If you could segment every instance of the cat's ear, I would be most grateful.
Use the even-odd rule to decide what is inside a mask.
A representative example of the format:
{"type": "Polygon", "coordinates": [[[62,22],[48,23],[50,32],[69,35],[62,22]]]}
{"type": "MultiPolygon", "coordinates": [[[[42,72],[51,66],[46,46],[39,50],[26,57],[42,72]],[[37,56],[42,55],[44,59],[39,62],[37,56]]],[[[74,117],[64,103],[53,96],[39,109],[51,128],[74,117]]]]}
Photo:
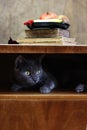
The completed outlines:
{"type": "Polygon", "coordinates": [[[23,56],[20,55],[16,58],[15,63],[15,68],[18,69],[20,68],[23,63],[24,65],[25,59],[23,56]]]}

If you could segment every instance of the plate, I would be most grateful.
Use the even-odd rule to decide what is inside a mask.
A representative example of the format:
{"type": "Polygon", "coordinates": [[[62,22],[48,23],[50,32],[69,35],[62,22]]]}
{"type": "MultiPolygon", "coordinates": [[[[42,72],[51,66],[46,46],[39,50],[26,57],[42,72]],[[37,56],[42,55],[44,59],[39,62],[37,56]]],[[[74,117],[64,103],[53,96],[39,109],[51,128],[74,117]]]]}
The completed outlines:
{"type": "Polygon", "coordinates": [[[26,26],[30,29],[32,30],[39,29],[52,29],[57,28],[64,29],[68,29],[70,25],[68,23],[60,22],[62,23],[54,22],[34,22],[31,24],[28,23],[26,26]]]}

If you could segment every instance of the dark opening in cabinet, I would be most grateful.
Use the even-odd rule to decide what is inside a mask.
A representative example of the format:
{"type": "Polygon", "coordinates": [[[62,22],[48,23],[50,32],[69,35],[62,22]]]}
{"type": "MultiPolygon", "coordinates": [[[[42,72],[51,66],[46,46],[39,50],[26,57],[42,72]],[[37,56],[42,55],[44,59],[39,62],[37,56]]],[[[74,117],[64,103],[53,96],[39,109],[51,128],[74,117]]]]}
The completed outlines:
{"type": "MultiPolygon", "coordinates": [[[[75,87],[79,84],[85,84],[86,87],[87,85],[87,54],[67,54],[69,53],[63,54],[65,53],[59,54],[52,54],[48,53],[50,54],[44,54],[45,55],[42,62],[43,68],[45,69],[53,75],[57,80],[58,84],[56,88],[51,92],[55,92],[57,93],[61,91],[62,92],[75,92],[75,87]]],[[[42,54],[31,54],[25,53],[27,54],[19,53],[11,54],[5,53],[7,54],[3,53],[3,55],[1,52],[0,57],[0,92],[11,92],[10,87],[12,86],[13,82],[13,78],[14,72],[13,74],[14,67],[14,63],[17,56],[20,55],[24,56],[26,58],[33,57],[37,57],[42,54]]],[[[29,93],[30,93],[30,91],[26,91],[29,93]]],[[[35,92],[34,89],[33,92],[35,92]]],[[[36,91],[39,92],[39,90],[36,91]]]]}

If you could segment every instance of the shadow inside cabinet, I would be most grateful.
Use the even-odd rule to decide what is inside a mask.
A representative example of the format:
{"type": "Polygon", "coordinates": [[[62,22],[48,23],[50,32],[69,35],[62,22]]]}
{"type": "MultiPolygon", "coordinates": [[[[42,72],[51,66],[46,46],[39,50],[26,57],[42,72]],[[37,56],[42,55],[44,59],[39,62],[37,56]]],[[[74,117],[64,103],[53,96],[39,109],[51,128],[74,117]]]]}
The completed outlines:
{"type": "MultiPolygon", "coordinates": [[[[57,92],[61,91],[63,92],[67,92],[71,91],[72,92],[76,92],[76,88],[78,85],[82,85],[85,86],[84,91],[82,92],[86,92],[87,84],[87,54],[43,54],[43,57],[42,63],[43,69],[49,72],[54,76],[57,81],[57,86],[53,91],[53,92],[57,92]]],[[[23,54],[20,53],[16,54],[0,54],[0,92],[12,92],[11,89],[12,84],[13,86],[14,80],[14,66],[16,58],[20,55],[27,59],[36,58],[42,55],[42,54],[23,54]]],[[[29,89],[31,90],[26,89],[23,91],[21,92],[39,92],[37,86],[37,89],[33,88],[29,89]]]]}

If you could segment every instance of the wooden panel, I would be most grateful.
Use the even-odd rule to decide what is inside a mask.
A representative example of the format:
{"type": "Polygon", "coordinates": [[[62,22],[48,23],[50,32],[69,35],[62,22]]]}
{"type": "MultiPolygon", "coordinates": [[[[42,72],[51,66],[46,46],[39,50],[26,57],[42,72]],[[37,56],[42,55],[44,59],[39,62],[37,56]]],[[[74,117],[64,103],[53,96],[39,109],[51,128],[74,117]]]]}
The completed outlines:
{"type": "Polygon", "coordinates": [[[41,44],[33,44],[31,45],[0,45],[0,53],[69,53],[67,54],[72,53],[76,53],[78,54],[81,53],[79,54],[84,53],[86,54],[87,52],[87,46],[81,46],[83,45],[78,46],[80,45],[76,46],[61,46],[63,45],[60,46],[56,44],[47,45],[49,44],[41,46],[43,45],[41,44]]]}
{"type": "Polygon", "coordinates": [[[29,93],[20,93],[22,92],[18,93],[13,93],[9,92],[11,93],[0,93],[0,101],[11,101],[9,100],[16,101],[26,101],[24,102],[29,101],[41,101],[39,100],[44,101],[73,101],[71,100],[76,101],[87,101],[87,95],[85,94],[70,93],[56,92],[58,93],[54,92],[52,94],[52,92],[49,94],[42,94],[34,92],[32,93],[27,92],[29,93]]]}
{"type": "MultiPolygon", "coordinates": [[[[37,95],[36,98],[32,95],[23,96],[22,94],[21,99],[19,95],[15,95],[14,94],[14,99],[10,98],[13,97],[13,96],[9,95],[7,96],[4,95],[0,101],[0,130],[20,130],[18,129],[25,130],[86,130],[87,120],[87,101],[83,100],[82,101],[78,99],[79,100],[66,100],[66,97],[64,100],[60,100],[59,98],[60,97],[56,95],[56,98],[52,100],[49,100],[48,95],[46,96],[42,95],[44,96],[39,95],[40,99],[37,100],[37,95]],[[46,99],[42,98],[43,97],[47,98],[46,99]],[[5,96],[5,100],[4,98],[5,96]]],[[[85,97],[87,97],[86,95],[85,97]]],[[[69,99],[69,96],[68,97],[69,99]]]]}

